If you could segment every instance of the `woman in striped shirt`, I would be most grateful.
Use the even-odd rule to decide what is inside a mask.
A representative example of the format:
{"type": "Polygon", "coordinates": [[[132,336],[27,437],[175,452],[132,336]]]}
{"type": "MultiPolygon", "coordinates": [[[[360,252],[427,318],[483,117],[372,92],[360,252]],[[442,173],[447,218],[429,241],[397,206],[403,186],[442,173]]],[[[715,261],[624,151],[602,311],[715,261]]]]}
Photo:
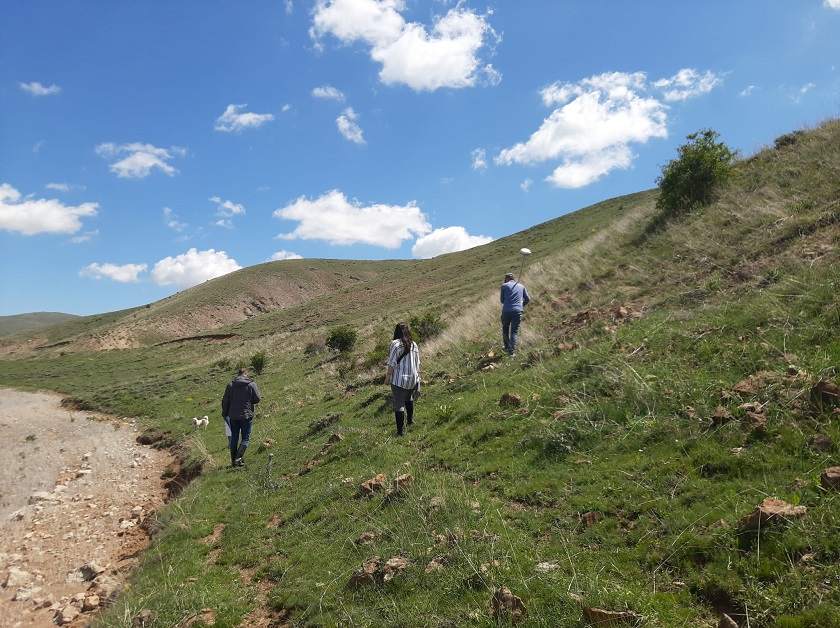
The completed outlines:
{"type": "Polygon", "coordinates": [[[387,364],[387,371],[384,384],[391,386],[397,430],[397,436],[403,436],[405,421],[409,425],[413,425],[414,402],[412,396],[419,385],[420,379],[419,370],[420,364],[419,351],[416,343],[412,340],[410,331],[407,323],[402,322],[397,324],[391,344],[387,364]]]}

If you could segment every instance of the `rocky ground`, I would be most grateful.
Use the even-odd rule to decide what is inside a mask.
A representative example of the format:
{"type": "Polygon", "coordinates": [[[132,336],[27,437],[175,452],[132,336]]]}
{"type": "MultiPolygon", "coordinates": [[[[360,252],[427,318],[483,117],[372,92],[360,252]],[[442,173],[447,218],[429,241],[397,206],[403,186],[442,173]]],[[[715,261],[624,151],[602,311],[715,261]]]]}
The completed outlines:
{"type": "Polygon", "coordinates": [[[173,461],[171,454],[137,444],[138,428],[131,419],[116,419],[61,407],[61,397],[48,393],[29,393],[0,389],[0,440],[5,444],[0,460],[0,623],[3,627],[64,625],[74,627],[87,625],[98,610],[117,594],[139,551],[148,545],[147,529],[168,495],[160,476],[173,461]]]}

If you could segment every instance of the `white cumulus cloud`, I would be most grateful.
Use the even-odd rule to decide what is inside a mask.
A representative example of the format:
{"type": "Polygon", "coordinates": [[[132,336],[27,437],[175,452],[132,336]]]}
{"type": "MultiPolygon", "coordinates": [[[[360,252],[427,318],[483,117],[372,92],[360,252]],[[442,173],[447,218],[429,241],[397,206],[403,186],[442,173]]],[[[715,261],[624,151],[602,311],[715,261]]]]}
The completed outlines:
{"type": "Polygon", "coordinates": [[[632,165],[633,155],[630,145],[647,142],[650,138],[667,138],[667,99],[678,100],[702,94],[719,84],[719,79],[708,73],[699,73],[693,70],[682,70],[672,78],[650,84],[645,73],[607,73],[591,77],[575,83],[555,83],[540,91],[544,104],[554,109],[528,140],[501,151],[494,161],[499,165],[529,165],[555,160],[561,163],[545,180],[560,188],[578,188],[592,183],[616,168],[625,169],[632,165]],[[652,86],[666,92],[661,100],[650,94],[652,86]]]}
{"type": "Polygon", "coordinates": [[[97,216],[98,203],[86,203],[76,206],[66,205],[56,199],[41,199],[23,196],[19,191],[6,182],[0,185],[0,230],[15,232],[25,235],[44,233],[74,234],[82,229],[82,218],[97,216]]]}
{"type": "Polygon", "coordinates": [[[174,146],[168,149],[156,147],[150,144],[136,143],[130,143],[118,145],[113,143],[102,143],[95,148],[97,155],[107,160],[119,159],[109,165],[109,170],[121,178],[144,178],[150,175],[153,170],[159,170],[171,177],[179,171],[168,163],[176,156],[186,156],[186,149],[174,146]]]}
{"type": "Polygon", "coordinates": [[[347,107],[344,111],[336,120],[337,127],[342,136],[349,141],[359,144],[366,144],[361,127],[357,123],[359,116],[351,107],[347,107]]]}
{"type": "Polygon", "coordinates": [[[19,83],[20,88],[24,91],[34,96],[43,96],[56,94],[60,92],[61,88],[54,84],[48,87],[44,86],[39,82],[33,82],[31,83],[19,83]]]}
{"type": "Polygon", "coordinates": [[[162,286],[172,285],[179,289],[185,289],[206,281],[240,269],[242,267],[233,259],[228,257],[227,252],[210,249],[201,252],[192,247],[188,252],[174,257],[170,256],[157,262],[151,272],[151,280],[156,284],[162,286]]]}
{"type": "Polygon", "coordinates": [[[371,58],[381,64],[380,79],[384,84],[404,84],[417,91],[432,91],[444,87],[457,88],[472,87],[483,77],[491,84],[498,84],[500,74],[489,65],[483,66],[479,54],[483,47],[492,48],[499,39],[486,17],[459,5],[435,20],[430,30],[423,24],[405,21],[400,11],[406,9],[403,0],[317,0],[310,34],[318,45],[323,35],[330,34],[344,43],[363,42],[369,46],[371,58]]]}
{"type": "Polygon", "coordinates": [[[247,213],[243,205],[235,203],[229,200],[222,201],[220,197],[215,196],[209,198],[210,201],[217,204],[217,214],[226,217],[247,213]]]}
{"type": "Polygon", "coordinates": [[[216,119],[214,128],[218,131],[229,132],[239,132],[245,129],[252,128],[257,128],[275,119],[274,115],[269,113],[264,114],[248,113],[240,113],[240,110],[247,106],[247,104],[235,105],[237,104],[229,104],[222,115],[216,119]]]}
{"type": "Polygon", "coordinates": [[[325,86],[320,86],[313,89],[312,93],[313,97],[330,100],[334,100],[340,102],[344,102],[345,96],[340,90],[330,85],[323,85],[325,86]]]}
{"type": "Polygon", "coordinates": [[[390,249],[398,248],[403,241],[429,232],[432,228],[414,201],[402,206],[375,204],[365,206],[355,200],[348,200],[340,190],[332,190],[313,200],[301,197],[285,207],[274,212],[274,217],[299,222],[298,226],[292,232],[278,235],[282,239],[324,240],[332,244],[340,245],[365,244],[384,247],[390,249]]]}
{"type": "Polygon", "coordinates": [[[485,149],[477,148],[472,151],[471,155],[473,160],[472,165],[473,170],[484,170],[487,168],[486,153],[485,149]]]}
{"type": "Polygon", "coordinates": [[[282,250],[272,254],[268,261],[293,260],[300,259],[304,259],[301,255],[291,252],[282,250]]]}
{"type": "Polygon", "coordinates": [[[462,226],[449,227],[436,229],[427,235],[418,238],[412,249],[412,255],[417,258],[428,259],[447,253],[461,251],[491,242],[493,238],[485,236],[472,236],[462,226]]]}
{"type": "Polygon", "coordinates": [[[824,5],[827,7],[832,8],[830,9],[840,10],[840,0],[824,0],[824,5]]]}
{"type": "Polygon", "coordinates": [[[139,281],[139,274],[147,269],[147,264],[133,264],[117,265],[109,263],[100,264],[98,263],[92,263],[84,268],[79,272],[80,276],[96,279],[100,279],[105,278],[122,283],[135,283],[139,281]]]}
{"type": "Polygon", "coordinates": [[[680,101],[706,94],[722,83],[722,79],[710,71],[700,73],[693,69],[688,68],[681,70],[671,78],[661,79],[653,83],[654,87],[662,91],[664,99],[669,102],[680,101]]]}

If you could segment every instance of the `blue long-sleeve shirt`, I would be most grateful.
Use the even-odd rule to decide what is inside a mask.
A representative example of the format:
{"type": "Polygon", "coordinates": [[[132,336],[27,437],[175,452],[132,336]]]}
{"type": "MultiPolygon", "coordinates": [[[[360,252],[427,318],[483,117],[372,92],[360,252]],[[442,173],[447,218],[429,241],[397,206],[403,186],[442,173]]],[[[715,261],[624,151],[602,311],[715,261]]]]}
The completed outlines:
{"type": "Polygon", "coordinates": [[[503,305],[502,312],[522,312],[524,306],[530,302],[530,298],[526,288],[523,284],[511,280],[501,285],[500,293],[500,301],[503,305]]]}

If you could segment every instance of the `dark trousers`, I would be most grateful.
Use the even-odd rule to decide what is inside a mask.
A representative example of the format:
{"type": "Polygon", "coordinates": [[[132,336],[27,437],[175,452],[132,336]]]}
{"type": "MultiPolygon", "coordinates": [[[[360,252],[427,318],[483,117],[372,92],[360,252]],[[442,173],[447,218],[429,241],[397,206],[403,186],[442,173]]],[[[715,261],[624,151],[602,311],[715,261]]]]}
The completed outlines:
{"type": "Polygon", "coordinates": [[[501,316],[502,328],[502,333],[504,350],[510,355],[515,354],[519,328],[521,320],[521,312],[502,312],[501,316]]]}
{"type": "Polygon", "coordinates": [[[248,446],[253,423],[253,419],[246,420],[230,420],[231,435],[229,443],[231,451],[232,457],[234,457],[240,445],[244,448],[248,446]],[[239,441],[241,435],[241,444],[239,441]]]}

